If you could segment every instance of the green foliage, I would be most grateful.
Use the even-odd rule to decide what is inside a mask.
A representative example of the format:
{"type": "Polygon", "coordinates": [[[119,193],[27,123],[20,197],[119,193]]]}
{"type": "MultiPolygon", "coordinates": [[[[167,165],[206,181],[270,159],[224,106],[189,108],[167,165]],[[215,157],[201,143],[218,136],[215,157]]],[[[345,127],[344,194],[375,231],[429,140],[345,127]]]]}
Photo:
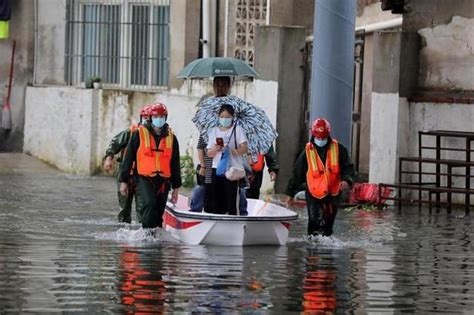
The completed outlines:
{"type": "MultiPolygon", "coordinates": [[[[344,210],[349,212],[357,210],[367,211],[369,212],[374,211],[378,211],[379,209],[377,205],[372,204],[368,203],[363,203],[365,204],[358,204],[354,206],[346,207],[345,206],[344,210]]],[[[384,206],[385,208],[385,205],[384,206]]]]}
{"type": "Polygon", "coordinates": [[[101,77],[99,76],[93,76],[89,79],[91,79],[91,82],[101,82],[101,77]]]}
{"type": "Polygon", "coordinates": [[[91,88],[93,87],[93,83],[96,82],[101,82],[101,77],[99,76],[90,76],[92,77],[88,77],[85,82],[86,88],[91,88]]]}
{"type": "Polygon", "coordinates": [[[193,187],[195,182],[195,170],[193,160],[191,156],[187,154],[185,155],[180,157],[180,163],[182,182],[183,187],[193,187]]]}

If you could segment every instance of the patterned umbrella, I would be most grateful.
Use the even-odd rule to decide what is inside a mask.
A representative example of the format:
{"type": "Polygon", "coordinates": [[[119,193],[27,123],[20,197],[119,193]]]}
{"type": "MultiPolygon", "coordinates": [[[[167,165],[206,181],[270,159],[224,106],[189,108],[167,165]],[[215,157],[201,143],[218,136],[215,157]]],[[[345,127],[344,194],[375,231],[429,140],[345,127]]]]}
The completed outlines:
{"type": "Polygon", "coordinates": [[[221,105],[226,104],[232,105],[235,111],[237,124],[242,127],[248,140],[248,149],[254,161],[259,153],[266,153],[278,135],[266,114],[262,109],[235,96],[226,96],[224,97],[211,97],[201,102],[200,106],[192,120],[195,124],[206,142],[208,141],[208,134],[210,129],[219,125],[218,114],[221,105]]]}

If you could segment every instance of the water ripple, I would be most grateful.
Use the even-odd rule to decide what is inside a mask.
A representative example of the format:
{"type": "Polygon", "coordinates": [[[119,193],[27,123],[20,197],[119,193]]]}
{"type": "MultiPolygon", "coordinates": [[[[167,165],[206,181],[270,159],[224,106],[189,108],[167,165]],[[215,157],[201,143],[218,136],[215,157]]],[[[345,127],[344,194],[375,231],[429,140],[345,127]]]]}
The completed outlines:
{"type": "Polygon", "coordinates": [[[239,247],[207,246],[187,246],[158,229],[152,236],[135,224],[117,224],[116,184],[113,178],[70,176],[47,173],[40,174],[15,172],[0,176],[0,313],[42,312],[47,313],[169,313],[173,312],[248,313],[383,313],[469,313],[474,307],[474,297],[473,218],[464,216],[461,212],[430,214],[426,211],[404,209],[401,215],[389,209],[381,211],[339,211],[333,237],[306,237],[306,212],[299,210],[302,218],[293,224],[287,246],[239,247]]]}

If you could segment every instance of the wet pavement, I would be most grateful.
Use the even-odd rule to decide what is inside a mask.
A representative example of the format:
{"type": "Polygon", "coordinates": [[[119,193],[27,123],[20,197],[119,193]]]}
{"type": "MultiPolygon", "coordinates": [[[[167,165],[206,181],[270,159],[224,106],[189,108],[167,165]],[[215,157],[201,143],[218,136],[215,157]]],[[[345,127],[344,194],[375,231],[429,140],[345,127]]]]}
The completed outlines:
{"type": "Polygon", "coordinates": [[[163,232],[155,238],[147,237],[137,224],[127,225],[116,223],[117,208],[115,179],[111,177],[84,177],[64,174],[30,157],[20,154],[0,154],[0,313],[19,312],[126,313],[143,312],[231,312],[237,310],[250,313],[276,313],[324,311],[339,313],[415,312],[420,313],[470,313],[474,308],[473,219],[455,211],[449,216],[443,211],[429,215],[427,211],[404,209],[402,214],[390,209],[381,211],[341,210],[336,221],[334,237],[311,239],[305,237],[306,215],[300,211],[300,219],[293,225],[288,246],[239,247],[191,246],[178,243],[163,232]]]}

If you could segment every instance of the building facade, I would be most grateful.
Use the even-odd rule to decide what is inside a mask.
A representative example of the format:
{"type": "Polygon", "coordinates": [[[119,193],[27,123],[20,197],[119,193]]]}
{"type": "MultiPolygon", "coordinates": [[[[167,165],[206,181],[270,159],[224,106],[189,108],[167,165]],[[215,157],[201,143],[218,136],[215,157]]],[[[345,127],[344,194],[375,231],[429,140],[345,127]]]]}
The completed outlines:
{"type": "MultiPolygon", "coordinates": [[[[137,120],[139,109],[144,104],[160,101],[166,103],[170,112],[169,121],[179,137],[181,154],[195,155],[197,132],[191,120],[202,97],[212,93],[210,82],[205,80],[187,81],[176,79],[176,75],[185,65],[203,54],[203,14],[200,0],[87,0],[13,1],[10,40],[0,40],[0,73],[8,73],[12,41],[17,41],[12,99],[13,129],[8,132],[0,130],[0,150],[24,151],[69,172],[92,174],[99,172],[104,151],[111,137],[137,120]],[[94,77],[101,77],[102,89],[85,88],[94,77]]],[[[472,131],[473,108],[469,96],[474,89],[472,39],[473,8],[470,0],[452,0],[448,6],[443,0],[404,0],[404,14],[383,11],[382,7],[398,1],[359,0],[356,15],[356,41],[353,134],[352,154],[360,173],[373,182],[395,182],[397,157],[415,151],[416,143],[411,140],[418,130],[429,128],[464,130],[472,131]],[[448,112],[454,120],[445,119],[448,112]]],[[[254,66],[262,76],[252,81],[237,81],[231,92],[265,109],[280,134],[276,146],[282,168],[282,175],[276,185],[277,191],[283,191],[295,159],[307,138],[308,111],[311,95],[309,88],[314,6],[314,0],[211,0],[210,17],[211,33],[206,42],[211,45],[210,55],[242,58],[254,66]]],[[[7,77],[2,75],[0,79],[0,93],[4,96],[7,77]]],[[[272,187],[266,179],[265,189],[272,187]]]]}

